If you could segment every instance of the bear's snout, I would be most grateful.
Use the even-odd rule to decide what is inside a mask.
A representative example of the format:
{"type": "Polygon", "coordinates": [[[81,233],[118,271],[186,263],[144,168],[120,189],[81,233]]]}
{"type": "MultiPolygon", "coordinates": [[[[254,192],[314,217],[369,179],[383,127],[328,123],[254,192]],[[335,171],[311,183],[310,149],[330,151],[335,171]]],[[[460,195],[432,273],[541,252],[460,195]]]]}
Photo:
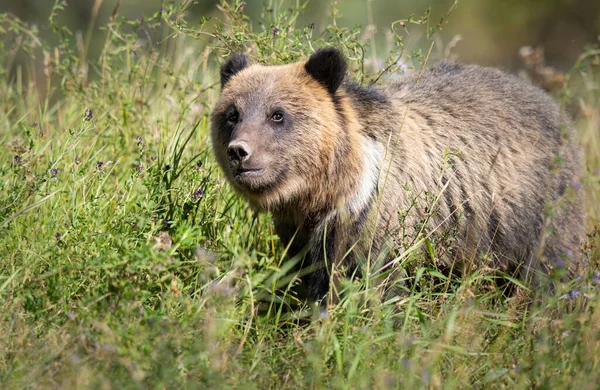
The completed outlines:
{"type": "Polygon", "coordinates": [[[227,150],[227,154],[230,162],[233,163],[240,164],[249,159],[252,154],[252,148],[247,142],[243,141],[232,141],[228,146],[227,150]]]}

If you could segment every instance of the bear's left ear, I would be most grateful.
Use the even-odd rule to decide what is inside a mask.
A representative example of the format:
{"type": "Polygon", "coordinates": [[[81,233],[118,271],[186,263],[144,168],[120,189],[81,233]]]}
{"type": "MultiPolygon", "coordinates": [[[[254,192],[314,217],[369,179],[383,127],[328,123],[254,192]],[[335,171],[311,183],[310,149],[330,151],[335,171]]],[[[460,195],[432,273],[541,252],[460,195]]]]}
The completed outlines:
{"type": "Polygon", "coordinates": [[[326,88],[330,94],[334,94],[341,84],[345,76],[347,65],[342,53],[338,50],[333,48],[328,48],[324,49],[320,49],[312,55],[306,63],[305,68],[308,74],[309,74],[326,88]]]}
{"type": "Polygon", "coordinates": [[[222,88],[226,85],[230,78],[240,71],[247,67],[247,57],[242,54],[235,54],[231,56],[227,62],[221,66],[220,75],[222,88]]]}

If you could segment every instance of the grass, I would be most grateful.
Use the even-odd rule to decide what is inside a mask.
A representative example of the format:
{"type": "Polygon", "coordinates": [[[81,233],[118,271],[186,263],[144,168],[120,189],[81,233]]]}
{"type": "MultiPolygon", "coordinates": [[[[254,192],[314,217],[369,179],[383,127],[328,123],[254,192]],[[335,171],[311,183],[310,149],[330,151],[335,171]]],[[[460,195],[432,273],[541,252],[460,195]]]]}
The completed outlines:
{"type": "MultiPolygon", "coordinates": [[[[541,297],[522,288],[508,298],[499,294],[489,273],[481,272],[461,278],[444,276],[417,254],[405,260],[412,269],[409,295],[383,300],[377,288],[363,280],[344,280],[344,299],[326,312],[294,300],[287,289],[295,282],[289,271],[296,259],[288,259],[267,215],[255,215],[224,181],[209,148],[209,113],[218,93],[218,64],[227,53],[249,47],[255,59],[273,64],[300,59],[314,48],[330,43],[342,48],[353,64],[352,75],[362,81],[383,80],[398,69],[398,58],[417,68],[428,58],[434,33],[443,23],[429,25],[429,18],[411,18],[395,24],[394,43],[379,73],[356,29],[341,29],[334,23],[318,35],[311,26],[295,25],[303,4],[274,1],[256,29],[244,14],[240,2],[222,3],[222,20],[204,20],[200,29],[190,27],[185,14],[192,1],[171,5],[143,21],[125,20],[116,13],[102,31],[97,51],[78,48],[72,32],[57,22],[64,4],[58,0],[44,33],[8,15],[0,15],[0,24],[7,38],[0,48],[0,234],[0,383],[2,388],[325,388],[440,388],[489,387],[596,388],[600,380],[600,286],[595,271],[565,287],[565,295],[541,297]],[[422,41],[409,43],[403,28],[423,28],[422,41]]],[[[598,50],[590,49],[575,66],[560,98],[573,113],[588,162],[584,184],[588,195],[590,237],[585,251],[596,270],[600,259],[597,204],[600,196],[600,75],[598,50]]],[[[429,246],[429,257],[438,249],[429,246]]]]}

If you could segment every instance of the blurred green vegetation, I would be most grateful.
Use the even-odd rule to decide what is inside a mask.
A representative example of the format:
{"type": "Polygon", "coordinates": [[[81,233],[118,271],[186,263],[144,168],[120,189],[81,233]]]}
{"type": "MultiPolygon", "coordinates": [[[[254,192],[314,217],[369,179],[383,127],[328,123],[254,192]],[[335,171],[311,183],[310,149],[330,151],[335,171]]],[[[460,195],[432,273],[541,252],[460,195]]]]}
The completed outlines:
{"type": "MultiPolygon", "coordinates": [[[[587,45],[597,43],[600,35],[600,0],[461,0],[444,29],[439,35],[440,43],[456,42],[453,52],[462,61],[516,68],[519,63],[517,50],[524,45],[544,47],[548,64],[561,69],[568,69],[587,45]]],[[[430,6],[432,20],[438,20],[451,6],[454,0],[413,0],[400,2],[393,0],[354,0],[320,1],[309,1],[301,22],[315,24],[317,31],[324,29],[331,20],[331,4],[337,3],[341,16],[338,23],[346,27],[360,25],[363,35],[375,30],[378,40],[383,41],[391,23],[396,20],[406,18],[411,14],[422,15],[430,6]]],[[[66,11],[59,21],[74,31],[86,32],[96,13],[91,51],[99,50],[101,39],[99,26],[105,25],[119,0],[71,0],[66,11]]],[[[0,12],[10,12],[27,22],[39,24],[43,28],[54,1],[46,0],[0,0],[0,12]]],[[[149,17],[170,1],[165,0],[121,0],[119,14],[130,19],[149,17]]],[[[191,20],[213,16],[218,17],[218,0],[182,1],[194,3],[190,8],[191,20]]],[[[264,11],[266,0],[246,1],[245,11],[253,21],[259,21],[264,11]]]]}

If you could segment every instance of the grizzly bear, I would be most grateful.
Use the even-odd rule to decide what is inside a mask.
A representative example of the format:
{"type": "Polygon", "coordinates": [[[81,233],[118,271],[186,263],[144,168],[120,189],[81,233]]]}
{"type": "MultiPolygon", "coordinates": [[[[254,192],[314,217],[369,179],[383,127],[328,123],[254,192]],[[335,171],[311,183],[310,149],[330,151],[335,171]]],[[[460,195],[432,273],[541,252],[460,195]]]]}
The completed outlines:
{"type": "Polygon", "coordinates": [[[557,103],[539,88],[526,81],[496,69],[443,61],[423,71],[400,76],[384,85],[360,86],[346,78],[347,62],[338,50],[329,48],[316,51],[307,61],[277,66],[249,65],[245,55],[233,55],[221,68],[222,93],[212,113],[211,134],[215,157],[230,184],[257,210],[271,212],[278,235],[292,254],[304,253],[304,266],[312,271],[302,280],[310,298],[318,301],[336,289],[337,275],[377,274],[388,270],[397,275],[407,254],[447,239],[443,251],[423,250],[425,258],[448,270],[467,272],[483,267],[514,275],[535,286],[561,266],[564,279],[581,270],[584,262],[580,247],[585,231],[582,190],[578,184],[581,173],[581,158],[576,133],[557,103]]]}

